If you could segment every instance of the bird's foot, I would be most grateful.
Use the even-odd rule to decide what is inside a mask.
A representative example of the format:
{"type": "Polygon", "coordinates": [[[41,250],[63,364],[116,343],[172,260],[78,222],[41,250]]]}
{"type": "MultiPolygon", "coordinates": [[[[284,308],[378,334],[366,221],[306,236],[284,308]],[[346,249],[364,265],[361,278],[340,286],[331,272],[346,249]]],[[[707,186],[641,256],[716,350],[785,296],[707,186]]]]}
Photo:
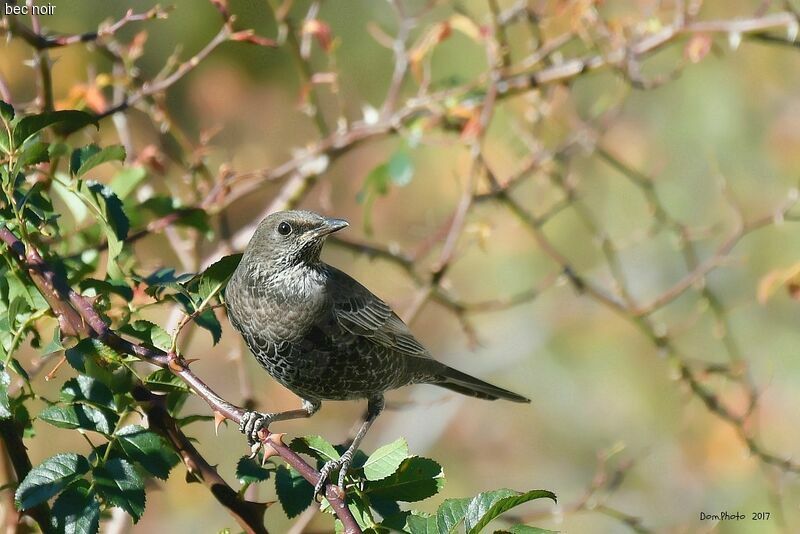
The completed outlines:
{"type": "Polygon", "coordinates": [[[251,458],[255,456],[261,444],[258,434],[261,429],[268,428],[274,416],[272,413],[263,413],[252,411],[247,411],[242,416],[239,427],[239,431],[243,433],[247,438],[248,445],[250,445],[252,454],[251,458]]]}
{"type": "Polygon", "coordinates": [[[353,453],[349,450],[336,460],[330,460],[325,463],[320,471],[320,477],[314,489],[314,495],[320,495],[324,496],[325,492],[325,485],[332,471],[339,469],[338,482],[338,487],[343,498],[344,494],[344,486],[345,478],[352,462],[353,453]]]}

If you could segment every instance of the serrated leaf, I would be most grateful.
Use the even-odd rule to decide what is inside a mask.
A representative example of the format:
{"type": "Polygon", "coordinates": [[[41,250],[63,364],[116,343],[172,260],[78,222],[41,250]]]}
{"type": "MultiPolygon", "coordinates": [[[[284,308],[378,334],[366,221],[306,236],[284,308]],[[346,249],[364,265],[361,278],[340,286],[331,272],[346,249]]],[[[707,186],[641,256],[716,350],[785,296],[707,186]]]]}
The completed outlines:
{"type": "Polygon", "coordinates": [[[167,478],[171,469],[178,463],[179,459],[165,440],[159,435],[138,425],[130,425],[122,428],[115,435],[121,448],[129,458],[138,463],[154,476],[163,479],[167,478]]]}
{"type": "Polygon", "coordinates": [[[0,362],[0,419],[9,419],[12,415],[8,393],[8,388],[10,384],[10,377],[2,362],[0,362]]]}
{"type": "Polygon", "coordinates": [[[12,137],[14,147],[20,147],[28,139],[35,134],[46,127],[58,124],[66,131],[75,131],[89,124],[93,124],[97,125],[97,121],[95,117],[87,113],[76,110],[63,110],[61,111],[53,111],[24,117],[19,120],[14,127],[12,137]]]}
{"type": "Polygon", "coordinates": [[[448,534],[454,532],[459,524],[463,521],[468,506],[471,501],[471,498],[461,498],[459,499],[446,499],[439,507],[436,514],[436,521],[439,532],[448,534]]]}
{"type": "Polygon", "coordinates": [[[374,481],[382,479],[396,472],[403,460],[409,457],[409,451],[407,442],[402,438],[399,439],[389,444],[383,446],[374,451],[368,458],[363,467],[365,477],[369,480],[374,481]]]}
{"type": "Polygon", "coordinates": [[[107,435],[111,433],[118,420],[118,416],[113,412],[95,407],[88,404],[76,403],[63,406],[54,405],[44,409],[39,415],[38,419],[60,428],[71,429],[78,428],[98,432],[107,435]]]}
{"type": "Polygon", "coordinates": [[[548,498],[556,502],[556,497],[553,493],[546,490],[534,490],[523,493],[508,489],[501,489],[482,493],[473,498],[468,506],[464,520],[467,534],[477,534],[490,522],[505,512],[521,504],[537,499],[548,498]]]}
{"type": "Polygon", "coordinates": [[[21,510],[26,510],[36,506],[46,501],[55,495],[68,484],[81,476],[89,470],[89,463],[85,457],[72,453],[62,453],[51,457],[32,469],[18,487],[15,496],[16,505],[21,510]]]}
{"type": "Polygon", "coordinates": [[[237,479],[241,484],[250,483],[256,483],[267,480],[270,474],[270,470],[266,469],[253,459],[243,455],[237,463],[236,471],[235,475],[237,479]]]}
{"type": "Polygon", "coordinates": [[[93,490],[89,490],[89,482],[81,481],[65,489],[54,502],[52,510],[52,526],[58,534],[94,534],[98,532],[99,526],[100,507],[93,490]]]}
{"type": "Polygon", "coordinates": [[[368,493],[398,501],[411,502],[419,501],[435,495],[445,485],[441,466],[433,460],[426,458],[413,456],[404,460],[396,472],[384,479],[368,483],[366,489],[368,493]]]}
{"type": "Polygon", "coordinates": [[[287,516],[292,518],[298,515],[306,509],[313,501],[313,487],[296,471],[285,466],[281,465],[276,470],[276,492],[279,500],[287,516]]]}
{"type": "Polygon", "coordinates": [[[294,438],[290,444],[290,448],[296,452],[309,455],[322,462],[339,459],[340,455],[336,450],[332,444],[319,435],[294,438]]]}
{"type": "Polygon", "coordinates": [[[119,458],[112,458],[102,466],[93,470],[94,479],[98,493],[112,504],[123,509],[131,515],[136,524],[144,511],[146,498],[143,481],[132,464],[126,460],[119,458]]]}

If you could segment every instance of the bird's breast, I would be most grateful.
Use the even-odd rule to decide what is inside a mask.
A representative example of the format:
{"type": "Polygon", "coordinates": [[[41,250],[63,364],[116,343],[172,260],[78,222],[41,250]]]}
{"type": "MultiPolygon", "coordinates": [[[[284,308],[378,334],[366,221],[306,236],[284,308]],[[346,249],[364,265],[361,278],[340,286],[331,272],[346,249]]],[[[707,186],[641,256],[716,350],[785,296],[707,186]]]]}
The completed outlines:
{"type": "Polygon", "coordinates": [[[247,273],[237,278],[232,278],[226,293],[229,311],[235,327],[247,338],[248,333],[257,334],[275,343],[295,341],[304,338],[324,314],[326,298],[325,283],[313,270],[304,269],[287,269],[269,277],[258,276],[258,273],[247,273]]]}

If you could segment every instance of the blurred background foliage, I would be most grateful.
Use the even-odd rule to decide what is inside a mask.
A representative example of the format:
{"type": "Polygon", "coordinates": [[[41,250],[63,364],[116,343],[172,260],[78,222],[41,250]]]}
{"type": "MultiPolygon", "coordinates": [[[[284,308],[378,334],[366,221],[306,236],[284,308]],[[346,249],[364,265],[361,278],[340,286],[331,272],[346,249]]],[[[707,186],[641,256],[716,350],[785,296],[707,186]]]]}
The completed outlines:
{"type": "MultiPolygon", "coordinates": [[[[105,120],[94,141],[126,145],[129,166],[145,168],[147,178],[134,192],[141,203],[156,193],[173,196],[181,206],[201,206],[212,214],[209,232],[165,226],[131,244],[138,273],[169,267],[195,273],[222,251],[240,249],[267,207],[301,206],[350,220],[344,243],[328,243],[323,258],[353,275],[410,319],[413,332],[443,361],[533,398],[532,406],[479,402],[423,386],[398,391],[364,443],[365,451],[405,435],[412,451],[441,461],[448,479],[440,498],[462,496],[497,487],[552,489],[560,498],[556,508],[536,504],[517,513],[541,526],[568,532],[623,532],[630,528],[683,532],[714,530],[715,522],[699,522],[700,512],[743,511],[749,519],[717,525],[720,532],[797,532],[800,527],[800,487],[793,469],[759,457],[745,437],[779,459],[797,457],[800,440],[800,337],[796,275],[800,246],[793,209],[800,166],[800,64],[792,2],[750,1],[420,1],[328,0],[323,2],[229,1],[234,27],[277,42],[277,47],[225,41],[168,88],[105,120]],[[478,124],[492,85],[486,49],[501,36],[497,71],[505,81],[624,49],[632,59],[497,96],[486,132],[478,124]],[[390,47],[406,23],[409,68],[386,115],[381,114],[398,60],[390,47]],[[473,183],[475,196],[442,277],[434,277],[463,195],[473,183]],[[632,47],[671,26],[716,20],[720,26],[678,32],[655,50],[637,57],[632,47]],[[347,133],[393,117],[392,127],[354,140],[347,133]],[[771,20],[777,13],[779,23],[740,31],[735,21],[771,20]],[[515,176],[512,186],[493,196],[486,170],[502,185],[515,176]],[[305,151],[321,155],[283,172],[280,165],[301,159],[305,151]],[[742,417],[755,399],[755,409],[732,424],[712,405],[742,417]],[[363,243],[385,247],[387,254],[364,254],[363,243]],[[752,522],[750,512],[771,511],[770,521],[752,522]],[[382,256],[411,257],[411,276],[402,263],[382,256]],[[704,402],[685,374],[713,397],[704,402]],[[314,153],[324,139],[338,139],[340,144],[314,153]],[[637,316],[636,309],[656,301],[652,314],[637,316]],[[516,216],[505,194],[528,215],[516,216]],[[667,302],[658,299],[688,280],[667,302]],[[429,97],[431,104],[402,115],[429,97]],[[524,217],[539,218],[535,232],[524,217]],[[286,184],[302,184],[291,196],[286,184]],[[685,9],[689,23],[675,19],[685,9]]],[[[85,108],[101,114],[137,86],[199,53],[220,30],[220,3],[176,0],[162,19],[131,22],[108,37],[130,59],[125,71],[117,70],[102,46],[77,44],[49,49],[55,109],[85,108]]],[[[293,407],[297,400],[261,370],[224,319],[222,341],[213,348],[207,331],[193,330],[182,339],[183,353],[199,359],[191,368],[227,399],[271,411],[293,407]]],[[[233,524],[200,484],[185,484],[179,468],[151,496],[136,531],[215,531],[233,524]]],[[[55,15],[39,18],[43,30],[71,36],[155,7],[151,2],[70,1],[54,1],[55,15]]],[[[0,47],[0,77],[17,107],[42,105],[31,47],[22,38],[10,38],[0,47]]],[[[292,435],[319,434],[344,442],[363,405],[328,402],[312,420],[274,425],[292,435]]],[[[231,425],[216,434],[210,422],[191,429],[207,459],[229,480],[246,441],[231,425]]],[[[45,429],[56,438],[27,441],[34,464],[58,450],[87,448],[76,434],[45,429]]],[[[80,250],[69,228],[81,226],[62,204],[65,250],[80,250]]],[[[54,396],[72,371],[65,367],[49,375],[41,390],[54,396]]],[[[274,532],[289,531],[291,522],[274,506],[266,514],[274,532]]],[[[156,307],[148,318],[170,330],[181,317],[156,307]]],[[[120,167],[98,167],[96,178],[107,183],[120,167]]],[[[40,360],[40,351],[28,348],[18,358],[25,364],[40,360]]],[[[206,414],[206,405],[194,398],[188,409],[206,414]]],[[[47,357],[43,368],[49,372],[57,358],[47,357]]],[[[307,528],[326,528],[319,517],[307,528]]],[[[262,487],[260,499],[275,498],[262,487]]]]}

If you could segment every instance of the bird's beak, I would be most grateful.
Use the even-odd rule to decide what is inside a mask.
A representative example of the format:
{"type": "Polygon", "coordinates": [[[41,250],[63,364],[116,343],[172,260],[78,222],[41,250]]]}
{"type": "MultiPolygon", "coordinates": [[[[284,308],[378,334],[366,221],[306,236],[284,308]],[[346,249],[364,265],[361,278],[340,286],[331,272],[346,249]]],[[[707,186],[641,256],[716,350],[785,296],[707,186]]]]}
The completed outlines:
{"type": "Polygon", "coordinates": [[[347,227],[349,224],[348,222],[342,219],[326,218],[322,224],[315,232],[315,237],[322,237],[338,231],[347,227]]]}

